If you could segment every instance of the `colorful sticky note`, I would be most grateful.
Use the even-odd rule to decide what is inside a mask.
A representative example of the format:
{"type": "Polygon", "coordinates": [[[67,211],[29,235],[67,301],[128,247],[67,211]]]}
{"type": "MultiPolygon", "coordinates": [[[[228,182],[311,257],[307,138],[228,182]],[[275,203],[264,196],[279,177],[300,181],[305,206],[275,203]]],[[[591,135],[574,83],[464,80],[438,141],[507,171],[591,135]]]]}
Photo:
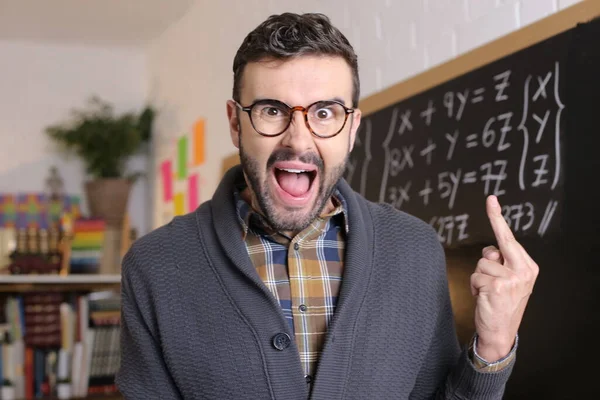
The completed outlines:
{"type": "Polygon", "coordinates": [[[191,212],[195,210],[198,206],[198,199],[199,195],[198,190],[198,174],[194,174],[188,177],[188,187],[187,191],[188,197],[188,210],[191,212]]]}
{"type": "Polygon", "coordinates": [[[178,141],[177,169],[178,177],[180,179],[186,179],[187,175],[188,141],[187,136],[182,136],[178,141]]]}
{"type": "Polygon", "coordinates": [[[174,215],[176,216],[185,214],[185,209],[184,205],[185,201],[184,194],[182,193],[176,193],[174,197],[174,215]]]}
{"type": "Polygon", "coordinates": [[[194,126],[194,132],[193,136],[194,144],[193,143],[194,148],[193,155],[194,155],[193,162],[195,166],[200,165],[204,163],[205,159],[205,122],[203,119],[199,119],[194,126]]]}
{"type": "Polygon", "coordinates": [[[162,162],[161,167],[162,182],[163,192],[163,198],[164,202],[168,202],[172,200],[173,196],[172,164],[170,160],[162,162]]]}

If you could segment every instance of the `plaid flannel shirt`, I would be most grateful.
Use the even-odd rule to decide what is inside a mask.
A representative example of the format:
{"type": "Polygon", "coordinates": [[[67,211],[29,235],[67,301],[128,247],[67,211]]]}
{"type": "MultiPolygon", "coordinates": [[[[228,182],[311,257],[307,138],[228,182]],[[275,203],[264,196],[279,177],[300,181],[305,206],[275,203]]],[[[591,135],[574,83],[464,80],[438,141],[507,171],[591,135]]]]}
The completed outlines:
{"type": "Polygon", "coordinates": [[[309,382],[314,375],[321,350],[324,343],[329,323],[335,311],[343,273],[345,249],[345,236],[347,229],[344,203],[338,192],[334,194],[334,210],[317,218],[305,229],[292,238],[272,230],[261,215],[253,210],[236,191],[237,211],[248,253],[259,275],[279,303],[294,335],[304,372],[309,382]]]}
{"type": "MultiPolygon", "coordinates": [[[[294,335],[303,369],[308,383],[314,375],[330,321],[335,311],[343,274],[345,249],[345,236],[349,230],[347,222],[345,201],[339,192],[335,191],[332,197],[335,206],[334,210],[318,217],[305,229],[292,238],[273,230],[262,215],[254,210],[241,196],[242,183],[234,193],[238,217],[249,256],[258,274],[272,294],[278,301],[294,335]]],[[[475,350],[476,334],[469,343],[469,357],[477,369],[484,372],[495,372],[503,369],[510,364],[515,355],[518,338],[511,352],[503,359],[493,363],[489,363],[478,356],[475,350]]]]}

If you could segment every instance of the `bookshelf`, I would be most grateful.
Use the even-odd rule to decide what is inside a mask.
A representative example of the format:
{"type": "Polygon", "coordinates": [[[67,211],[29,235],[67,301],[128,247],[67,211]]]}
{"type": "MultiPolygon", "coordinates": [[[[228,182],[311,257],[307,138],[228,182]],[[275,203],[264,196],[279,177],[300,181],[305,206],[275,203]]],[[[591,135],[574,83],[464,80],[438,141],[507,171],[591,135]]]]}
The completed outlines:
{"type": "MultiPolygon", "coordinates": [[[[73,397],[68,400],[122,400],[124,399],[122,395],[118,395],[112,394],[108,395],[104,395],[98,394],[100,395],[91,395],[87,397],[73,397]]],[[[38,399],[45,400],[59,400],[59,398],[57,397],[44,397],[38,399]]],[[[26,399],[22,399],[19,398],[14,400],[28,400],[26,399]]]]}
{"type": "MultiPolygon", "coordinates": [[[[114,360],[115,354],[106,355],[106,346],[114,347],[113,341],[118,340],[118,331],[114,328],[114,299],[106,303],[111,297],[106,293],[88,297],[88,293],[110,291],[119,296],[121,281],[121,274],[21,274],[11,275],[0,275],[0,295],[3,299],[8,331],[14,332],[15,315],[20,315],[17,319],[26,322],[16,322],[21,332],[36,332],[31,330],[44,324],[32,321],[32,317],[60,315],[61,344],[64,342],[65,323],[72,324],[72,331],[66,334],[72,339],[66,368],[70,371],[82,371],[78,381],[72,378],[80,393],[89,389],[81,383],[88,378],[90,388],[100,389],[104,384],[107,391],[110,383],[100,383],[98,379],[103,380],[112,373],[107,360],[109,356],[114,360]],[[64,294],[59,313],[32,309],[41,305],[58,304],[56,298],[51,298],[57,293],[64,294]],[[61,308],[70,304],[70,311],[61,308]],[[92,308],[92,301],[97,305],[92,308]],[[92,386],[91,379],[96,379],[92,386]],[[36,294],[41,295],[36,300],[36,294]]],[[[18,387],[17,397],[10,397],[17,400],[28,398],[59,399],[46,395],[40,397],[18,396],[25,387],[37,394],[39,390],[49,390],[47,377],[44,378],[45,389],[40,389],[39,365],[48,365],[50,353],[58,351],[55,344],[48,345],[40,341],[40,334],[26,334],[19,333],[15,335],[23,339],[11,343],[12,365],[21,365],[11,377],[18,387]]],[[[70,399],[122,400],[123,396],[118,393],[90,393],[85,397],[71,397],[70,399]]],[[[57,330],[53,327],[48,335],[56,335],[57,330]]],[[[69,346],[61,345],[60,351],[69,346]]]]}
{"type": "MultiPolygon", "coordinates": [[[[68,400],[122,400],[125,398],[121,395],[115,394],[109,394],[105,395],[100,394],[96,395],[92,395],[85,397],[73,397],[68,400]]],[[[57,397],[44,397],[38,399],[45,400],[59,400],[59,398],[57,397]]],[[[28,400],[26,399],[14,399],[17,400],[28,400]]]]}
{"type": "Polygon", "coordinates": [[[64,276],[60,275],[26,274],[28,275],[0,275],[0,293],[22,293],[56,291],[80,291],[113,290],[119,290],[120,286],[121,278],[120,274],[73,274],[64,276]]]}

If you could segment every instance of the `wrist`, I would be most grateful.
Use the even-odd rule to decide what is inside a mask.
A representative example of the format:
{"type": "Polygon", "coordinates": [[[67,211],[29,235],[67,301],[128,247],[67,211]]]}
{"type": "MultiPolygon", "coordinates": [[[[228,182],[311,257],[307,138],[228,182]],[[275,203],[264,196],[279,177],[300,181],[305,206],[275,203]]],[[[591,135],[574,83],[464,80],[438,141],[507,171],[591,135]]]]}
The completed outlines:
{"type": "Polygon", "coordinates": [[[475,354],[484,361],[488,363],[494,363],[507,357],[510,353],[515,344],[515,336],[509,340],[499,340],[487,341],[476,334],[474,345],[475,354]]]}

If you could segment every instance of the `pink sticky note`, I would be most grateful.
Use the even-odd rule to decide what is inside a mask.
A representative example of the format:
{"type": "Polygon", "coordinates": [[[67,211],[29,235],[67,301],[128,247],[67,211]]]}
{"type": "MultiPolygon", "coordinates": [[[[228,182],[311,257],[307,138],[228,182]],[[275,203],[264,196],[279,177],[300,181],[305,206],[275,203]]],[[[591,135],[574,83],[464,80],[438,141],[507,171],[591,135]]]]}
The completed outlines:
{"type": "Polygon", "coordinates": [[[188,206],[190,212],[194,211],[198,206],[198,200],[199,196],[198,189],[198,174],[193,174],[188,177],[188,206]]]}
{"type": "Polygon", "coordinates": [[[168,202],[172,200],[173,196],[173,179],[172,164],[170,160],[162,162],[161,167],[162,182],[163,192],[163,196],[164,202],[168,202]]]}

